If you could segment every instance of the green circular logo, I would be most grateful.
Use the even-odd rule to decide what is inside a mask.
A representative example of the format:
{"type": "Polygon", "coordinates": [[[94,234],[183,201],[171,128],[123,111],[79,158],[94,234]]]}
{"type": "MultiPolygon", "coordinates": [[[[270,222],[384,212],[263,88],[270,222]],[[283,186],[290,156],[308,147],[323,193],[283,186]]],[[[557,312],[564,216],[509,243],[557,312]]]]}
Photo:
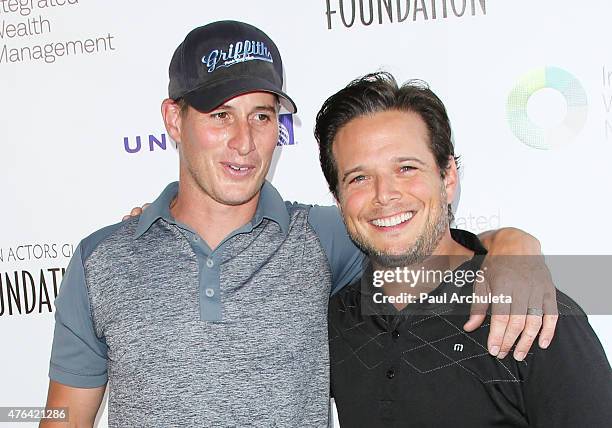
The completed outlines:
{"type": "Polygon", "coordinates": [[[531,147],[539,149],[548,149],[572,141],[583,128],[586,121],[588,109],[586,94],[581,84],[572,74],[558,67],[543,67],[532,71],[522,76],[517,84],[512,90],[508,96],[506,112],[509,125],[514,135],[525,144],[531,147]],[[550,88],[558,91],[565,98],[567,105],[567,114],[560,125],[552,128],[543,128],[535,124],[529,117],[527,111],[527,105],[530,97],[539,89],[550,88]]]}

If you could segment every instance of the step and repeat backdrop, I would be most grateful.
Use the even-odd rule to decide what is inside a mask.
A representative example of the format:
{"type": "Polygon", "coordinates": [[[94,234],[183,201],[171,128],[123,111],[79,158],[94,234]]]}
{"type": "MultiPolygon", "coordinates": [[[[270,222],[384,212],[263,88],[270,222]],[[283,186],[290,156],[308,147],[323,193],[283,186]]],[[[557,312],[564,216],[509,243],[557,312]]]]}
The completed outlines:
{"type": "MultiPolygon", "coordinates": [[[[324,99],[354,78],[375,70],[390,70],[400,82],[416,77],[427,81],[448,107],[457,151],[462,156],[461,193],[456,203],[456,226],[476,232],[507,226],[521,227],[539,238],[545,253],[571,255],[612,254],[610,225],[612,172],[612,59],[607,36],[612,7],[609,1],[547,0],[414,0],[204,1],[34,0],[0,0],[0,133],[2,137],[0,251],[0,406],[39,406],[45,402],[55,300],[65,268],[79,240],[103,226],[119,221],[131,208],[153,200],[167,183],[177,179],[178,159],[176,147],[165,132],[159,106],[167,94],[167,68],[174,49],[190,29],[221,18],[246,21],[265,30],[278,45],[286,67],[286,89],[299,106],[298,114],[281,116],[281,134],[269,178],[286,199],[319,204],[333,203],[319,168],[317,147],[313,135],[314,117],[324,99]]],[[[600,313],[589,317],[608,354],[612,355],[612,317],[600,313]]],[[[99,426],[107,426],[103,415],[99,426]]]]}

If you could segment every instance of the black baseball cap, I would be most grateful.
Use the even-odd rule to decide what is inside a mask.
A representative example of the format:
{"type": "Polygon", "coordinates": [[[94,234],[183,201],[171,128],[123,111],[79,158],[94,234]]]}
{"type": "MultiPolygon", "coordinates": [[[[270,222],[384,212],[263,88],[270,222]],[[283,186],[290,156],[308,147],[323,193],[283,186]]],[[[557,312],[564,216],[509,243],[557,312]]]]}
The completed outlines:
{"type": "Polygon", "coordinates": [[[233,97],[251,92],[268,92],[278,95],[281,105],[293,114],[298,110],[292,99],[282,90],[283,82],[283,69],[280,54],[274,42],[262,31],[251,25],[236,21],[219,21],[193,29],[174,52],[169,69],[169,97],[174,100],[182,98],[190,105],[201,112],[209,112],[233,97]]]}

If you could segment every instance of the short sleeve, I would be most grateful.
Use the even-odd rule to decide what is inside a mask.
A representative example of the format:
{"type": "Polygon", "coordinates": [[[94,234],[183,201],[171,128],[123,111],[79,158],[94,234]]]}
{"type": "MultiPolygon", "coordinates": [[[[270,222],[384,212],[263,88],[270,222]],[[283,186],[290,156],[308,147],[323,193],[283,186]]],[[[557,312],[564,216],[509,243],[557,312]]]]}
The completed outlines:
{"type": "Polygon", "coordinates": [[[59,294],[55,301],[55,328],[50,363],[49,376],[51,380],[70,386],[84,388],[92,388],[104,385],[107,381],[107,347],[104,339],[97,336],[93,324],[87,291],[81,244],[76,249],[61,283],[59,294]]]}
{"type": "Polygon", "coordinates": [[[332,272],[332,277],[333,283],[331,291],[332,295],[361,276],[365,256],[353,243],[349,237],[337,206],[314,206],[310,209],[309,216],[309,224],[315,231],[327,256],[332,272]]]}

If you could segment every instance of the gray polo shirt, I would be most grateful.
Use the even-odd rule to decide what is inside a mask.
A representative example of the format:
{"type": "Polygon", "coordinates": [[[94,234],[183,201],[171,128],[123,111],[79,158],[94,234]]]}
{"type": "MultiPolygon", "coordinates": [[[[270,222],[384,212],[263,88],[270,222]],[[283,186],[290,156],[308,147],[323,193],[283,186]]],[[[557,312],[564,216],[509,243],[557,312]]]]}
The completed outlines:
{"type": "Polygon", "coordinates": [[[339,289],[361,275],[362,255],[351,243],[336,208],[285,203],[273,186],[265,182],[253,220],[228,236],[213,252],[195,232],[172,218],[168,207],[179,187],[173,182],[141,216],[100,230],[81,241],[68,267],[56,301],[56,321],[49,375],[52,380],[75,387],[97,387],[109,383],[109,426],[207,426],[322,427],[328,425],[329,363],[327,332],[327,309],[330,292],[339,289]]]}

